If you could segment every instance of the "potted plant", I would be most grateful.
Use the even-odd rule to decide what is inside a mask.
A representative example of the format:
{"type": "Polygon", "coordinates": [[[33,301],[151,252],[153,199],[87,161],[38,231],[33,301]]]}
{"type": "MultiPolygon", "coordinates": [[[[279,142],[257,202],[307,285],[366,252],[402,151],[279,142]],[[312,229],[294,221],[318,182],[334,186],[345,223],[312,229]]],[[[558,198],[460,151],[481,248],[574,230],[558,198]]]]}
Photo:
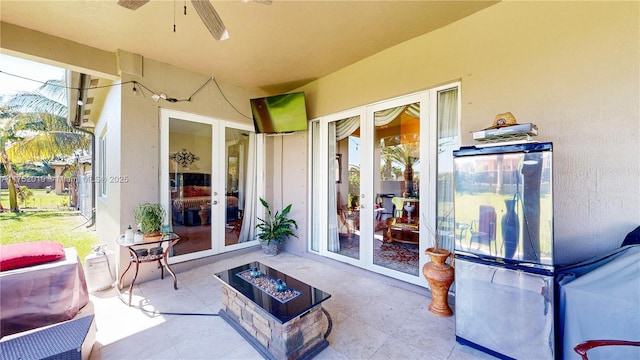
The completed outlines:
{"type": "Polygon", "coordinates": [[[273,214],[268,203],[264,199],[260,198],[260,201],[265,208],[267,217],[264,219],[258,218],[259,223],[256,226],[257,232],[256,236],[261,242],[264,254],[268,256],[273,256],[277,254],[279,244],[284,243],[288,238],[292,236],[297,238],[297,235],[292,231],[292,227],[298,230],[298,225],[294,220],[287,217],[291,209],[291,203],[280,212],[277,211],[273,214]]]}
{"type": "Polygon", "coordinates": [[[429,311],[439,316],[447,317],[454,314],[448,304],[448,294],[449,288],[454,280],[453,260],[451,265],[446,263],[447,258],[453,258],[453,254],[449,250],[439,247],[439,230],[452,211],[450,211],[442,220],[435,231],[430,227],[426,221],[424,223],[426,228],[434,241],[434,246],[426,249],[425,252],[430,258],[430,262],[425,263],[422,269],[423,275],[429,283],[429,287],[432,295],[431,302],[428,308],[429,311]]]}
{"type": "Polygon", "coordinates": [[[145,238],[156,237],[161,236],[160,230],[164,222],[165,212],[161,205],[153,203],[141,203],[135,208],[134,212],[135,220],[139,227],[145,238]]]}

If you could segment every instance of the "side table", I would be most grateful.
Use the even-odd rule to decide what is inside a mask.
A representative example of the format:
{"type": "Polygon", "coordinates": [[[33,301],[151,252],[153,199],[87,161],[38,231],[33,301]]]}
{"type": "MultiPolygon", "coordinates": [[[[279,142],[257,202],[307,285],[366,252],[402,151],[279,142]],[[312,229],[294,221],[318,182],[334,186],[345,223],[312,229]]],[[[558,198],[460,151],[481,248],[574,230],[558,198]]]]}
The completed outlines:
{"type": "Polygon", "coordinates": [[[394,241],[403,243],[418,244],[419,242],[419,225],[414,223],[409,224],[405,222],[395,222],[399,219],[397,218],[394,219],[390,218],[387,221],[387,241],[390,243],[394,241]]]}
{"type": "Polygon", "coordinates": [[[157,262],[159,267],[161,270],[161,279],[164,279],[164,269],[165,267],[173,279],[174,290],[177,290],[177,279],[175,274],[169,266],[167,258],[173,246],[180,241],[180,237],[174,233],[171,233],[162,235],[162,237],[141,243],[133,244],[125,243],[123,234],[117,240],[117,244],[122,247],[126,247],[130,254],[130,261],[128,266],[120,277],[118,285],[120,289],[123,287],[123,280],[124,276],[129,270],[134,263],[135,265],[135,271],[133,279],[129,287],[129,306],[131,306],[133,287],[137,278],[140,263],[157,262]],[[138,247],[157,244],[160,246],[167,241],[167,246],[160,255],[154,255],[150,254],[146,256],[139,256],[135,249],[138,247]]]}

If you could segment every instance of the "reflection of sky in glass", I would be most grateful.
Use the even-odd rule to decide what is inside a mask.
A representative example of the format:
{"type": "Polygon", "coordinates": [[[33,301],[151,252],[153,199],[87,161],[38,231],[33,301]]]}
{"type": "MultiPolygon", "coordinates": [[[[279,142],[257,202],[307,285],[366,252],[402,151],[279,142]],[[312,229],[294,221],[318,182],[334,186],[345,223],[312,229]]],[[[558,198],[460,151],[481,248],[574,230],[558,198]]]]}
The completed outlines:
{"type": "Polygon", "coordinates": [[[350,169],[351,165],[355,165],[359,166],[361,164],[360,157],[360,151],[359,153],[360,145],[360,138],[358,137],[354,137],[350,136],[349,139],[349,145],[348,143],[349,151],[349,167],[350,169]]]}

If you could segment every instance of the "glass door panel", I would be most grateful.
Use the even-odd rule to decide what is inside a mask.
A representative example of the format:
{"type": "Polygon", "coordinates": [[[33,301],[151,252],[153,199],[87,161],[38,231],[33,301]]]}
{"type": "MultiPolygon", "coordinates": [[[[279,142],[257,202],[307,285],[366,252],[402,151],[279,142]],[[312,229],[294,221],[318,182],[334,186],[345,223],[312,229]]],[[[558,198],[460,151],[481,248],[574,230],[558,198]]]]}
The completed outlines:
{"type": "Polygon", "coordinates": [[[360,132],[360,116],[355,116],[328,123],[329,135],[329,163],[330,175],[328,191],[329,217],[328,240],[328,251],[355,259],[360,259],[360,211],[361,207],[360,200],[360,172],[361,164],[360,143],[361,139],[360,132]]]}
{"type": "Polygon", "coordinates": [[[247,163],[250,137],[248,131],[227,127],[225,130],[225,142],[226,146],[225,157],[226,174],[225,185],[224,216],[224,229],[225,246],[235,245],[240,242],[242,233],[247,183],[247,163]]]}
{"type": "Polygon", "coordinates": [[[168,145],[169,193],[170,202],[169,207],[169,217],[173,231],[183,239],[174,247],[171,256],[179,256],[208,250],[212,249],[211,234],[211,217],[210,210],[212,190],[212,124],[169,118],[169,125],[168,145]]]}
{"type": "Polygon", "coordinates": [[[412,275],[418,275],[419,264],[420,226],[421,217],[419,192],[420,172],[420,102],[399,106],[374,112],[374,193],[375,199],[373,229],[374,236],[373,257],[373,264],[412,275]]]}
{"type": "Polygon", "coordinates": [[[462,241],[467,235],[470,225],[463,223],[455,223],[453,208],[454,183],[453,178],[453,151],[459,148],[458,87],[441,90],[437,91],[437,135],[438,145],[436,199],[436,223],[439,239],[439,246],[454,252],[454,241],[462,241]]]}

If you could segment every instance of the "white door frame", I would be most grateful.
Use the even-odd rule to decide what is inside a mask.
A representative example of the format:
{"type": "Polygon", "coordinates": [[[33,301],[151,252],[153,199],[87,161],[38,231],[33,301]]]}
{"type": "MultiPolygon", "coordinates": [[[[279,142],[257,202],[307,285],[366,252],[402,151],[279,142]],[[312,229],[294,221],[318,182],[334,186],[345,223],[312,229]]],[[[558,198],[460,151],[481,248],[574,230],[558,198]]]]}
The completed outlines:
{"type": "MultiPolygon", "coordinates": [[[[421,194],[429,194],[424,197],[434,199],[435,193],[435,185],[433,173],[436,169],[435,156],[437,152],[431,151],[429,139],[432,130],[430,126],[430,89],[420,92],[391,99],[325,116],[314,120],[319,122],[319,151],[320,161],[328,160],[328,123],[355,116],[360,116],[361,151],[360,186],[361,197],[360,226],[360,258],[356,259],[329,251],[327,246],[328,230],[328,211],[336,211],[328,208],[321,212],[319,217],[320,225],[318,231],[320,255],[353,265],[421,286],[427,286],[427,282],[421,274],[421,268],[428,259],[424,252],[428,244],[425,237],[428,236],[427,224],[420,223],[419,267],[417,276],[408,274],[373,264],[373,242],[364,239],[373,239],[373,213],[375,198],[373,181],[362,181],[362,179],[374,179],[374,172],[377,165],[373,163],[374,144],[373,137],[374,126],[373,115],[375,111],[420,102],[420,120],[422,124],[420,137],[421,145],[421,158],[430,160],[420,163],[421,180],[419,185],[421,194]]],[[[328,181],[333,179],[327,167],[319,167],[320,174],[314,174],[321,177],[319,194],[320,200],[312,203],[328,204],[328,181]]],[[[432,218],[435,211],[435,201],[424,201],[427,206],[421,207],[421,211],[428,211],[428,219],[432,218]]],[[[308,238],[311,242],[313,237],[310,232],[308,238]]],[[[314,226],[309,226],[310,231],[314,226]]]]}
{"type": "MultiPolygon", "coordinates": [[[[225,204],[225,190],[226,172],[225,155],[226,151],[225,134],[225,128],[229,127],[245,131],[254,132],[253,126],[175,110],[160,108],[160,145],[159,194],[160,204],[166,209],[172,209],[169,193],[169,172],[167,159],[169,155],[169,124],[171,118],[211,125],[212,130],[211,137],[212,141],[211,154],[212,163],[211,176],[211,201],[217,200],[219,204],[225,204]]],[[[211,249],[175,256],[167,257],[170,264],[196,259],[247,247],[257,245],[257,240],[248,241],[230,246],[224,246],[225,217],[226,211],[219,210],[225,206],[211,206],[211,249]]],[[[256,159],[259,174],[262,173],[263,159],[256,159]]],[[[165,222],[170,223],[171,212],[166,210],[165,222]]],[[[260,180],[258,184],[259,190],[265,185],[260,180]]],[[[261,146],[262,141],[256,141],[256,146],[261,146]]]]}

